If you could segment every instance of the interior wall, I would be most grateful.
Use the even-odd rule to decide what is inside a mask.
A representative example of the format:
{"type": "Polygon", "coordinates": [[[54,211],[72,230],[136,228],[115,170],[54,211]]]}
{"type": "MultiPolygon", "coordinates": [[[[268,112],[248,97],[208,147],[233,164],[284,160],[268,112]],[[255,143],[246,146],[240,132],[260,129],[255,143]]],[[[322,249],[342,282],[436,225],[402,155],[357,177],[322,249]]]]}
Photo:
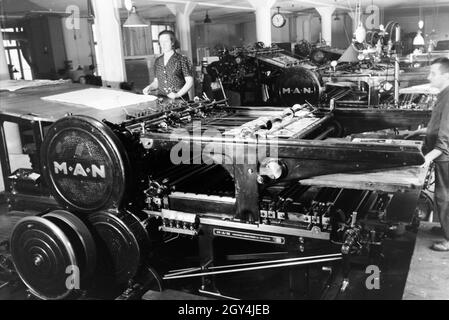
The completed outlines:
{"type": "MultiPolygon", "coordinates": [[[[432,8],[423,8],[424,34],[429,34],[435,28],[436,34],[432,36],[432,39],[436,41],[443,40],[449,40],[449,7],[437,7],[436,9],[432,8]]],[[[411,33],[416,33],[418,28],[419,14],[419,9],[405,9],[401,10],[395,9],[390,10],[385,10],[384,19],[383,23],[385,24],[390,21],[394,21],[399,23],[401,27],[401,33],[404,35],[411,33]]]]}
{"type": "Polygon", "coordinates": [[[87,18],[80,18],[79,29],[73,29],[67,28],[65,23],[65,19],[61,19],[62,21],[62,28],[67,57],[67,60],[71,60],[74,69],[76,69],[79,65],[84,66],[88,66],[92,64],[91,49],[90,45],[89,26],[87,18]]]}
{"type": "Polygon", "coordinates": [[[338,14],[339,20],[335,20],[335,15],[332,21],[332,47],[342,49],[346,49],[350,45],[352,37],[352,19],[346,14],[338,14]]]}
{"type": "Polygon", "coordinates": [[[210,54],[214,54],[215,49],[227,48],[231,48],[234,46],[243,46],[243,37],[240,26],[236,24],[196,24],[191,26],[191,32],[193,59],[194,64],[199,64],[197,60],[197,48],[210,48],[210,54]]]}
{"type": "Polygon", "coordinates": [[[310,42],[315,43],[319,42],[320,41],[321,29],[321,20],[319,16],[314,16],[311,18],[310,33],[310,42]]]}
{"type": "Polygon", "coordinates": [[[277,28],[273,26],[271,26],[272,38],[272,42],[276,43],[279,42],[287,42],[294,41],[296,37],[292,37],[292,35],[290,31],[290,26],[291,22],[288,18],[287,21],[285,25],[281,28],[277,28]]]}
{"type": "MultiPolygon", "coordinates": [[[[286,24],[281,28],[277,28],[271,25],[272,41],[273,43],[282,42],[286,42],[295,41],[292,36],[290,30],[290,19],[287,19],[286,24]]],[[[257,42],[256,31],[256,21],[246,22],[241,24],[243,27],[243,44],[248,45],[257,42]]]]}
{"type": "Polygon", "coordinates": [[[216,47],[221,47],[225,46],[227,47],[238,46],[242,44],[243,37],[237,32],[238,28],[236,24],[196,24],[193,29],[192,36],[192,43],[195,42],[197,47],[208,47],[212,49],[216,47]]]}
{"type": "Polygon", "coordinates": [[[244,22],[246,23],[241,23],[241,25],[243,32],[242,31],[243,36],[243,40],[242,41],[244,45],[252,44],[256,42],[257,41],[256,30],[256,24],[255,19],[254,21],[244,22]]]}

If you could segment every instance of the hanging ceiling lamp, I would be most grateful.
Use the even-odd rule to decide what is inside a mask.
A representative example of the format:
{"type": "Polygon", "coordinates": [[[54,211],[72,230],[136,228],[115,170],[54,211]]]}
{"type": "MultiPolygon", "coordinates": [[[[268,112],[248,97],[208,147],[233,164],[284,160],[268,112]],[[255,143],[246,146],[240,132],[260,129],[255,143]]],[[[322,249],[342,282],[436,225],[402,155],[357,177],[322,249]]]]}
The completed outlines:
{"type": "Polygon", "coordinates": [[[365,29],[361,20],[362,20],[362,13],[361,0],[359,0],[356,7],[357,27],[354,34],[355,38],[357,42],[362,43],[365,41],[366,35],[366,29],[365,29]]]}
{"type": "Polygon", "coordinates": [[[136,11],[136,7],[132,1],[126,0],[125,5],[128,11],[128,17],[124,24],[123,23],[123,27],[129,27],[127,28],[136,27],[148,27],[148,24],[144,22],[143,21],[137,13],[136,11]]]}
{"type": "Polygon", "coordinates": [[[422,30],[424,26],[424,22],[422,19],[422,9],[420,5],[419,10],[419,18],[417,35],[414,37],[413,41],[413,45],[420,46],[421,46],[425,45],[425,41],[422,35],[422,30]]]}
{"type": "Polygon", "coordinates": [[[206,10],[206,15],[204,21],[205,24],[210,23],[212,22],[208,15],[208,10],[206,10]]]}
{"type": "Polygon", "coordinates": [[[422,35],[422,31],[420,30],[418,30],[416,35],[413,40],[413,45],[421,46],[425,45],[425,41],[422,35]]]}

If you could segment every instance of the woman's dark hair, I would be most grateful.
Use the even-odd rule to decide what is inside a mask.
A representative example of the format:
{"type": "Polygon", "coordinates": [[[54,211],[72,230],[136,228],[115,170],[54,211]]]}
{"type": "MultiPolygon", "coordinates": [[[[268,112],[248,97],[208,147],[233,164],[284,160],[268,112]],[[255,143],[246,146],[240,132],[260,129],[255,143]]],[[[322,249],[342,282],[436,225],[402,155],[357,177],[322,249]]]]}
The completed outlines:
{"type": "Polygon", "coordinates": [[[170,30],[162,30],[158,35],[158,40],[162,35],[166,34],[170,36],[170,39],[173,45],[173,49],[178,49],[180,47],[177,39],[174,32],[170,30]]]}

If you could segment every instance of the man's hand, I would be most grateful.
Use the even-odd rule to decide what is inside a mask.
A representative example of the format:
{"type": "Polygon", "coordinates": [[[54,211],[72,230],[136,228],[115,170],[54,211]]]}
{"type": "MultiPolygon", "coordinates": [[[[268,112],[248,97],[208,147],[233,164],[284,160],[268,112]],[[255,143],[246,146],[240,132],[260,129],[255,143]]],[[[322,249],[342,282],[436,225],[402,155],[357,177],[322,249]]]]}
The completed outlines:
{"type": "Polygon", "coordinates": [[[176,93],[170,92],[171,93],[167,94],[167,97],[173,100],[179,97],[178,96],[176,93]]]}
{"type": "Polygon", "coordinates": [[[408,135],[405,135],[404,139],[407,140],[417,136],[420,134],[419,130],[414,130],[416,131],[410,131],[406,134],[408,135]]]}
{"type": "Polygon", "coordinates": [[[407,135],[403,138],[406,140],[407,140],[416,136],[421,135],[426,133],[426,128],[421,128],[423,129],[418,129],[413,131],[409,131],[407,135]]]}
{"type": "Polygon", "coordinates": [[[433,149],[433,150],[426,154],[424,158],[425,160],[424,164],[421,166],[424,167],[429,166],[431,163],[432,162],[440,156],[442,155],[442,151],[437,149],[433,149]]]}
{"type": "Polygon", "coordinates": [[[431,159],[426,155],[424,158],[425,161],[424,162],[421,166],[423,168],[429,167],[433,160],[434,159],[431,159]]]}

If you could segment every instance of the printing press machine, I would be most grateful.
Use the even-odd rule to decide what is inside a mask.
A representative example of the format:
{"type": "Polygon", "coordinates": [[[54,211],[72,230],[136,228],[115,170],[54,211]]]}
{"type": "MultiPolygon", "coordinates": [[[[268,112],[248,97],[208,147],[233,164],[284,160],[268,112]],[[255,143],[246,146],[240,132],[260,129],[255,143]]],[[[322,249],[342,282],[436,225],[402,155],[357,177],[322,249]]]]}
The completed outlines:
{"type": "Polygon", "coordinates": [[[356,61],[337,60],[338,54],[333,61],[325,60],[321,64],[312,59],[296,56],[276,47],[265,48],[261,43],[254,47],[246,48],[237,48],[230,52],[226,51],[220,56],[220,60],[212,63],[207,68],[210,75],[220,80],[224,89],[235,91],[240,93],[243,105],[290,106],[297,103],[308,103],[321,106],[329,106],[330,102],[342,107],[370,107],[399,105],[398,96],[400,73],[399,64],[395,62],[394,56],[379,53],[373,49],[369,50],[358,50],[353,44],[346,50],[359,57],[356,61]]]}
{"type": "Polygon", "coordinates": [[[42,299],[59,299],[85,296],[92,286],[113,282],[123,299],[135,297],[133,292],[148,289],[143,280],[149,273],[161,283],[183,278],[201,278],[203,292],[214,291],[214,275],[276,267],[344,261],[370,247],[378,247],[402,225],[414,223],[419,197],[429,178],[428,169],[420,167],[424,162],[420,141],[402,140],[398,130],[411,130],[428,123],[430,110],[355,108],[321,109],[309,104],[296,104],[288,108],[245,106],[228,106],[226,101],[195,100],[190,102],[150,103],[117,108],[96,109],[77,104],[53,102],[41,98],[51,95],[82,91],[86,86],[66,84],[1,93],[1,161],[6,197],[11,210],[35,210],[16,224],[10,239],[10,259],[14,262],[15,270],[32,295],[42,299]],[[257,267],[250,263],[242,267],[231,264],[219,266],[214,263],[217,253],[213,242],[217,239],[223,242],[237,240],[268,245],[273,251],[282,248],[292,254],[289,259],[259,262],[257,267]],[[167,242],[167,238],[198,244],[198,258],[195,265],[184,265],[178,260],[176,265],[158,266],[157,258],[167,242]],[[31,166],[11,172],[4,122],[18,123],[23,153],[29,156],[31,166]],[[81,289],[65,287],[66,265],[77,265],[82,272],[81,289]],[[328,245],[335,252],[314,256],[307,244],[317,241],[328,245]]]}

